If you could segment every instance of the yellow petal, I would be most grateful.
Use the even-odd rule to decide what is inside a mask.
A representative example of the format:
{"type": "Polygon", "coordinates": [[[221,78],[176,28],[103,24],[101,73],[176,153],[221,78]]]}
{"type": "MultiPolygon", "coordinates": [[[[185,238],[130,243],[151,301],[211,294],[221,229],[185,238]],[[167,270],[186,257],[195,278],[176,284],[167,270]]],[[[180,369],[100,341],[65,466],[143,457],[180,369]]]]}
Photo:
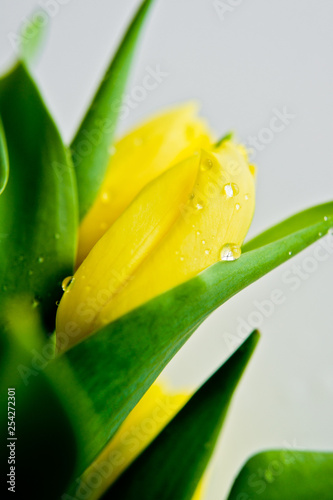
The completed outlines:
{"type": "Polygon", "coordinates": [[[173,392],[165,385],[159,382],[153,384],[124,422],[117,433],[94,462],[85,472],[82,477],[80,488],[84,491],[89,491],[89,500],[97,500],[117,478],[133,461],[154,439],[184,405],[188,401],[190,394],[173,392]],[[92,489],[90,485],[98,480],[100,486],[92,489]]]}
{"type": "MultiPolygon", "coordinates": [[[[193,277],[203,270],[221,259],[221,251],[231,244],[231,253],[238,257],[237,253],[247,233],[253,216],[255,197],[254,179],[242,150],[230,140],[222,144],[219,149],[212,153],[203,151],[194,190],[189,200],[181,206],[181,214],[159,244],[150,253],[149,257],[138,266],[126,286],[103,307],[95,318],[94,328],[98,328],[171,288],[193,277]]],[[[132,244],[128,235],[128,245],[132,244]]],[[[104,246],[104,252],[109,251],[104,246]]]]}
{"type": "Polygon", "coordinates": [[[200,155],[195,155],[170,169],[147,185],[128,208],[116,221],[107,232],[97,243],[77,271],[70,285],[62,297],[57,314],[57,341],[59,350],[69,347],[98,327],[104,320],[99,315],[102,310],[127,288],[133,276],[158,244],[172,228],[180,215],[180,209],[189,197],[193,189],[199,166],[200,155]]]}
{"type": "Polygon", "coordinates": [[[179,107],[157,116],[127,135],[115,144],[115,152],[111,158],[106,177],[94,204],[82,222],[79,233],[79,244],[77,264],[80,264],[94,245],[127,207],[143,187],[173,165],[186,158],[202,147],[208,147],[212,142],[208,128],[203,120],[196,116],[197,108],[195,104],[191,103],[179,107]]]}

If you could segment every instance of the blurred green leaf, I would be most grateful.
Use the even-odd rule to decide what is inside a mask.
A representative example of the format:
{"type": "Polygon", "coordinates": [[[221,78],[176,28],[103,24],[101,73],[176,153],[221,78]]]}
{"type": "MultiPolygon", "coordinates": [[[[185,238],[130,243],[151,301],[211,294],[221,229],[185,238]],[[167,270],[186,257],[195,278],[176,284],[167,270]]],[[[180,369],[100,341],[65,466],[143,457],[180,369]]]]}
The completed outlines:
{"type": "Polygon", "coordinates": [[[102,498],[106,500],[118,498],[125,500],[136,500],[140,490],[140,497],[146,500],[167,500],[171,499],[184,500],[191,500],[201,478],[212,455],[232,397],[238,383],[258,341],[259,337],[258,333],[253,333],[209,380],[201,387],[154,441],[136,460],[111,487],[102,498]]]}
{"type": "Polygon", "coordinates": [[[289,450],[279,450],[259,453],[251,458],[244,466],[236,479],[227,500],[254,500],[258,499],[273,500],[333,500],[333,453],[305,452],[289,450]]]}
{"type": "MultiPolygon", "coordinates": [[[[91,443],[91,452],[95,449],[95,455],[102,449],[162,370],[184,344],[200,324],[209,314],[235,294],[290,258],[290,252],[295,255],[325,234],[333,225],[333,202],[319,207],[314,207],[308,214],[309,225],[304,224],[291,234],[287,222],[284,231],[279,233],[280,239],[276,239],[274,231],[264,245],[255,250],[245,252],[237,261],[217,263],[187,282],[157,297],[100,330],[69,350],[65,355],[78,380],[92,401],[95,411],[103,422],[91,443]]],[[[83,457],[82,463],[85,467],[94,459],[93,452],[91,456],[83,457]]],[[[85,419],[83,412],[80,418],[85,419]]]]}
{"type": "Polygon", "coordinates": [[[8,181],[9,171],[9,163],[7,147],[4,129],[3,128],[2,120],[0,118],[0,195],[2,194],[6,186],[8,181]]]}
{"type": "Polygon", "coordinates": [[[77,203],[75,179],[69,155],[36,87],[24,66],[20,63],[12,71],[0,81],[0,109],[7,141],[10,169],[8,184],[0,199],[0,313],[2,316],[4,300],[12,294],[33,293],[34,303],[41,311],[50,331],[54,329],[54,320],[56,309],[56,302],[62,295],[61,282],[67,276],[72,274],[76,250],[77,228],[77,203]]]}
{"type": "Polygon", "coordinates": [[[115,56],[107,70],[103,79],[71,145],[73,163],[76,168],[78,187],[80,218],[84,216],[92,204],[96,196],[104,178],[110,156],[109,150],[111,145],[121,105],[121,100],[141,30],[145,19],[153,0],[144,0],[136,14],[123,39],[115,56]]]}
{"type": "Polygon", "coordinates": [[[31,308],[30,303],[15,302],[10,305],[7,301],[7,315],[12,320],[1,327],[0,412],[0,431],[1,441],[0,458],[1,468],[4,478],[1,484],[3,491],[1,498],[9,497],[7,480],[10,466],[14,466],[16,479],[15,495],[19,498],[58,500],[72,477],[75,469],[79,443],[75,428],[59,391],[52,379],[44,374],[41,367],[52,358],[52,345],[43,344],[43,334],[35,310],[31,308]],[[15,448],[14,462],[8,463],[9,451],[8,444],[15,448]],[[8,388],[15,388],[15,399],[8,404],[8,388]]]}
{"type": "Polygon", "coordinates": [[[19,46],[20,54],[20,58],[30,67],[32,66],[38,57],[46,37],[47,29],[50,20],[46,11],[41,8],[37,8],[31,15],[28,21],[24,25],[20,37],[20,42],[19,46]]]}

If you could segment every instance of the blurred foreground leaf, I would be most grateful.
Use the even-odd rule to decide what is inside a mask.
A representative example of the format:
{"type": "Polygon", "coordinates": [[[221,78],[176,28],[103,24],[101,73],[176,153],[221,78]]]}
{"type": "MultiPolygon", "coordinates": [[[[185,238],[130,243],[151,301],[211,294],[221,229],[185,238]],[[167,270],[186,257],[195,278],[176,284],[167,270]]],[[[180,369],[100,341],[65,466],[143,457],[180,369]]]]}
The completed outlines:
{"type": "Polygon", "coordinates": [[[259,499],[272,500],[333,500],[333,453],[308,452],[288,450],[278,450],[259,453],[248,460],[237,477],[227,500],[255,500],[259,499]]]}
{"type": "Polygon", "coordinates": [[[3,125],[1,119],[0,120],[0,195],[1,195],[7,185],[9,173],[9,163],[7,147],[4,129],[3,130],[3,125]]]}

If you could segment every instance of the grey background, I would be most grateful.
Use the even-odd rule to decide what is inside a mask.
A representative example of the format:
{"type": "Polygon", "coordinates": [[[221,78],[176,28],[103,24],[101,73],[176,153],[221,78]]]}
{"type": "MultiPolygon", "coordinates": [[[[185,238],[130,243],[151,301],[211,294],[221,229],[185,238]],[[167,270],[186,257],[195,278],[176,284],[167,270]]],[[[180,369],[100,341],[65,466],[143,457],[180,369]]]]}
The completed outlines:
{"type": "MultiPolygon", "coordinates": [[[[158,65],[169,76],[120,122],[120,133],[153,111],[175,103],[194,98],[202,103],[202,113],[220,136],[232,128],[241,140],[247,142],[250,136],[266,138],[266,143],[255,159],[258,169],[256,214],[250,231],[253,235],[298,210],[331,199],[333,182],[332,121],[333,104],[332,27],[333,3],[328,0],[224,1],[230,10],[219,16],[212,0],[158,0],[155,5],[144,34],[127,93],[142,83],[147,68],[158,65]],[[281,110],[285,107],[294,116],[282,131],[271,136],[262,130],[267,128],[276,108],[281,110]]],[[[283,291],[285,299],[260,325],[262,340],[236,395],[209,474],[205,499],[222,500],[233,477],[246,457],[258,450],[275,447],[321,449],[333,449],[332,283],[333,255],[321,262],[301,281],[296,291],[282,277],[293,265],[308,266],[307,256],[314,257],[312,247],[235,297],[211,316],[176,357],[165,372],[174,386],[195,388],[231,353],[225,334],[236,335],[240,317],[246,320],[257,308],[253,301],[263,302],[276,287],[283,291]]],[[[80,0],[52,1],[56,4],[45,49],[35,70],[38,81],[65,139],[69,140],[109,60],[138,1],[80,0]]],[[[34,7],[48,2],[2,0],[0,23],[1,46],[0,55],[1,70],[7,68],[14,55],[8,36],[16,31],[34,7]]]]}

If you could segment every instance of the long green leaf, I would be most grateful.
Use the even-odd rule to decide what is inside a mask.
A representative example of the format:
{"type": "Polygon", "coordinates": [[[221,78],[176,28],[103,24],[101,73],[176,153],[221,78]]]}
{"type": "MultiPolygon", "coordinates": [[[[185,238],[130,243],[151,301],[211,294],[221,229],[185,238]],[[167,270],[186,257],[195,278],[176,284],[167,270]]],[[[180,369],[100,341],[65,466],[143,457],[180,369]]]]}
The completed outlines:
{"type": "Polygon", "coordinates": [[[23,65],[19,64],[4,78],[0,81],[0,109],[7,141],[10,167],[10,173],[7,186],[0,199],[0,316],[3,312],[2,305],[7,297],[13,294],[34,293],[34,306],[38,306],[42,312],[49,329],[53,331],[56,308],[56,302],[61,296],[61,282],[67,276],[72,274],[76,250],[77,226],[77,203],[75,177],[68,153],[34,83],[23,65]]]}
{"type": "Polygon", "coordinates": [[[333,500],[333,453],[305,452],[289,450],[278,450],[259,453],[251,458],[244,466],[236,479],[227,500],[258,500],[333,500]]]}
{"type": "Polygon", "coordinates": [[[145,18],[153,0],[144,0],[121,43],[117,52],[106,72],[103,80],[76,134],[71,146],[73,161],[76,168],[78,187],[80,218],[84,216],[94,201],[104,177],[110,156],[109,152],[121,106],[121,100],[124,90],[138,40],[145,18]]]}
{"type": "Polygon", "coordinates": [[[227,361],[194,395],[156,439],[121,476],[105,495],[103,499],[108,500],[119,498],[126,500],[136,500],[140,491],[140,497],[146,500],[167,500],[171,499],[184,500],[191,500],[213,452],[231,400],[237,385],[258,341],[259,337],[257,333],[253,333],[244,343],[227,361]]]}
{"type": "Polygon", "coordinates": [[[9,175],[9,162],[8,155],[7,146],[4,129],[3,128],[2,120],[0,118],[0,195],[2,194],[7,184],[9,175]]]}
{"type": "MultiPolygon", "coordinates": [[[[275,241],[272,233],[272,243],[269,242],[255,250],[245,252],[237,261],[217,263],[191,280],[159,296],[108,325],[68,351],[65,356],[75,372],[77,378],[91,399],[96,412],[104,423],[95,436],[92,446],[97,454],[104,446],[158,375],[200,324],[209,314],[235,294],[290,258],[290,251],[293,256],[317,240],[333,226],[333,203],[325,205],[325,220],[320,209],[315,206],[309,214],[309,224],[290,234],[288,224],[285,227],[285,236],[281,233],[281,238],[275,241]],[[313,212],[318,215],[312,217],[313,212]]],[[[83,457],[83,464],[87,465],[95,456],[83,457]]]]}

